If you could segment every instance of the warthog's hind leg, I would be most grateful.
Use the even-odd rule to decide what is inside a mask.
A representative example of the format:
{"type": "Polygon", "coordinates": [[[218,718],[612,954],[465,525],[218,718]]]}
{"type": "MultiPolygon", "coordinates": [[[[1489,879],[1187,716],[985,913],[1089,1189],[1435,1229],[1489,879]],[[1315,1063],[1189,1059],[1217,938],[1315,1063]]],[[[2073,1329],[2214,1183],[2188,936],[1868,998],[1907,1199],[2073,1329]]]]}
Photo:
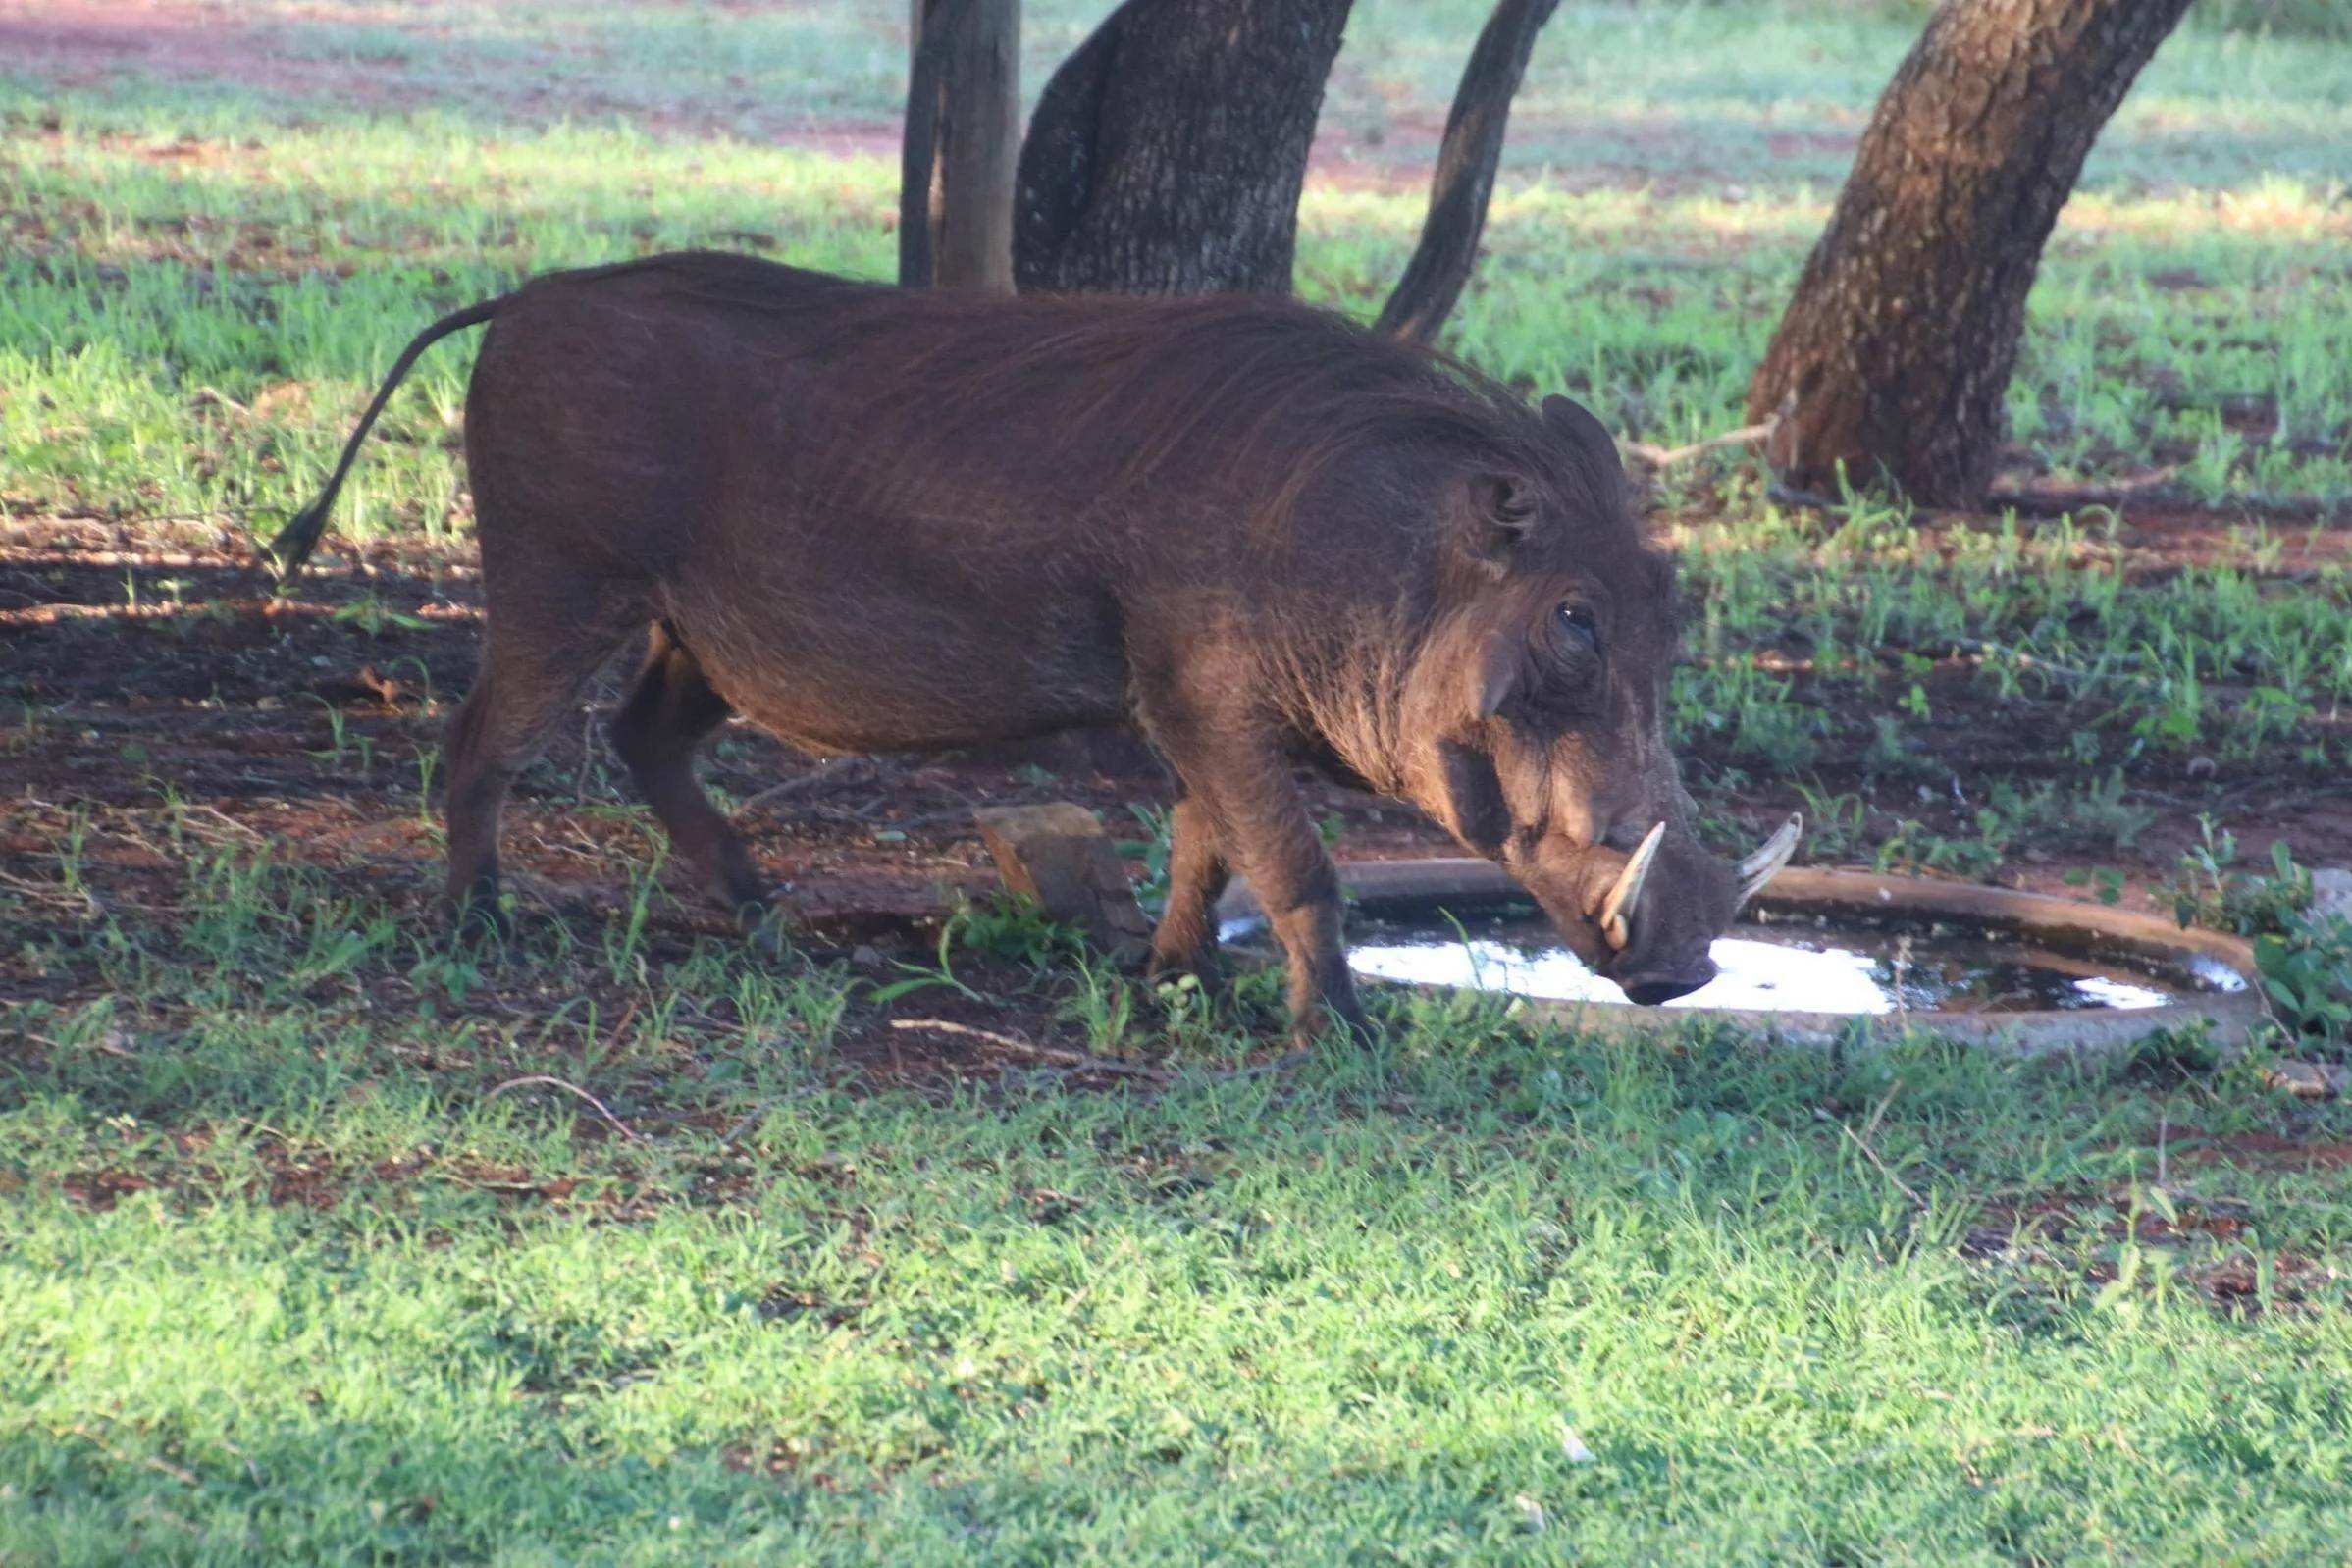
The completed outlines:
{"type": "Polygon", "coordinates": [[[732,706],[712,688],[694,656],[669,626],[656,623],[651,634],[646,661],[634,689],[611,724],[610,739],[638,790],[666,829],[673,846],[710,889],[752,928],[763,933],[770,916],[767,884],[740,834],[700,786],[693,773],[693,756],[704,741],[732,714],[732,706]]]}
{"type": "Polygon", "coordinates": [[[552,730],[576,704],[581,690],[614,645],[594,635],[584,618],[558,625],[558,616],[527,614],[520,606],[493,611],[484,661],[471,691],[449,727],[444,747],[449,865],[443,908],[461,929],[480,928],[503,936],[511,924],[499,907],[498,840],[501,810],[514,777],[540,753],[552,730]]]}

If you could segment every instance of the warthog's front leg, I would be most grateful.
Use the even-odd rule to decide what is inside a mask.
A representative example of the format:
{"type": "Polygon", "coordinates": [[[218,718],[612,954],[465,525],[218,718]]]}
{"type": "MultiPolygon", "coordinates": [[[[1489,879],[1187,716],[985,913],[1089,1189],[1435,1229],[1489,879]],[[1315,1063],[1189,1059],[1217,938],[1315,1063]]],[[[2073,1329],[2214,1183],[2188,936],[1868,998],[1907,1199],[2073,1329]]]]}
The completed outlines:
{"type": "MultiPolygon", "coordinates": [[[[1243,871],[1285,956],[1294,1031],[1302,1038],[1318,1035],[1331,1016],[1359,1036],[1369,1030],[1345,959],[1341,935],[1342,903],[1336,872],[1318,835],[1283,754],[1262,728],[1245,718],[1199,719],[1147,714],[1153,737],[1183,781],[1187,804],[1197,802],[1215,835],[1215,842],[1243,871]]],[[[1197,923],[1162,933],[1180,939],[1206,929],[1208,912],[1177,908],[1173,845],[1171,913],[1197,923]]],[[[1196,866],[1193,877],[1205,894],[1206,882],[1196,866]]]]}
{"type": "Polygon", "coordinates": [[[1190,973],[1208,991],[1221,985],[1215,908],[1228,881],[1228,868],[1216,827],[1203,801],[1187,793],[1176,801],[1170,814],[1166,904],[1153,937],[1149,971],[1155,976],[1190,973]]]}

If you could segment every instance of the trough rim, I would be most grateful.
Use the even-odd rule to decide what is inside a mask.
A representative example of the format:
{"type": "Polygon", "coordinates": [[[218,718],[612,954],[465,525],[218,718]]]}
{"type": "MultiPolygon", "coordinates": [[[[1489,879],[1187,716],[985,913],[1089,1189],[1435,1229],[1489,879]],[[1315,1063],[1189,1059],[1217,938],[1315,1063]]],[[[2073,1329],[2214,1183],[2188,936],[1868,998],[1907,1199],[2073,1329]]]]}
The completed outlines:
{"type": "MultiPolygon", "coordinates": [[[[2039,894],[1969,884],[1855,870],[1793,867],[1780,872],[1758,903],[1801,911],[1845,909],[1954,917],[2080,941],[2087,937],[2213,960],[2233,969],[2246,983],[2239,991],[2204,993],[2149,1009],[1975,1014],[1933,1011],[1863,1015],[1703,1008],[1671,1009],[1522,997],[1514,1009],[1587,1032],[1642,1036],[1671,1033],[1701,1024],[1722,1024],[1776,1043],[1809,1045],[1886,1044],[1908,1035],[1930,1034],[2023,1055],[2118,1052],[2162,1031],[2207,1025],[2213,1043],[2234,1054],[2267,1018],[2252,947],[2235,936],[2178,925],[2156,915],[2039,894]]],[[[1519,885],[1493,863],[1469,857],[1343,862],[1336,866],[1343,893],[1358,907],[1454,898],[1526,897],[1519,885]]],[[[1247,884],[1237,880],[1216,907],[1219,924],[1263,917],[1247,884]]],[[[1428,990],[1455,989],[1436,982],[1358,975],[1364,983],[1428,990]]],[[[1272,951],[1260,932],[1235,944],[1241,951],[1272,951]]]]}

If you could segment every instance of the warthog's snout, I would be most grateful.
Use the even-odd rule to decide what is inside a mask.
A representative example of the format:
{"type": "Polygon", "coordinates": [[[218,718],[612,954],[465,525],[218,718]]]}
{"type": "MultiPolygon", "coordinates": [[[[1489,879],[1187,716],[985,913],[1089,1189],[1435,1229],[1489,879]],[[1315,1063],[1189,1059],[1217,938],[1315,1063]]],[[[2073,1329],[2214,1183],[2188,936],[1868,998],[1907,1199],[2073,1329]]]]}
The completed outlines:
{"type": "Polygon", "coordinates": [[[1630,976],[1618,982],[1631,1001],[1642,1006],[1658,1006],[1702,988],[1716,976],[1717,968],[1711,960],[1702,960],[1697,967],[1680,974],[1630,976]]]}
{"type": "Polygon", "coordinates": [[[1619,866],[1590,916],[1605,949],[1599,967],[1638,1005],[1657,1006],[1704,987],[1719,971],[1710,955],[1713,940],[1788,862],[1800,839],[1803,818],[1793,813],[1769,839],[1728,871],[1685,833],[1669,834],[1667,822],[1657,822],[1619,866]]]}

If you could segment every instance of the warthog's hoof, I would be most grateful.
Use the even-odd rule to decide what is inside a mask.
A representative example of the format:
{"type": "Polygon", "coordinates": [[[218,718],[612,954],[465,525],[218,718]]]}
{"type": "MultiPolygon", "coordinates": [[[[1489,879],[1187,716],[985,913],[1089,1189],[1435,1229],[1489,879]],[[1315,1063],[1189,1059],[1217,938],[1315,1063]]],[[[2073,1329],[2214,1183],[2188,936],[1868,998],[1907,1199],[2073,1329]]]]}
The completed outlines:
{"type": "Polygon", "coordinates": [[[1343,996],[1327,996],[1305,1007],[1295,1007],[1291,1036],[1293,1047],[1303,1049],[1328,1040],[1355,1046],[1370,1046],[1377,1040],[1378,1031],[1351,991],[1343,996]]]}
{"type": "Polygon", "coordinates": [[[745,940],[755,953],[767,960],[780,962],[795,956],[786,918],[773,903],[776,892],[772,890],[758,900],[739,904],[736,910],[736,918],[745,940]]]}
{"type": "Polygon", "coordinates": [[[1213,1000],[1225,997],[1230,991],[1224,965],[1216,948],[1212,946],[1185,955],[1165,957],[1153,953],[1144,966],[1145,978],[1155,983],[1175,982],[1188,976],[1193,979],[1203,996],[1213,1000]]]}
{"type": "Polygon", "coordinates": [[[460,943],[486,939],[502,946],[517,935],[517,924],[513,915],[502,904],[497,888],[494,885],[472,889],[460,899],[444,901],[444,915],[453,938],[460,943]]]}

